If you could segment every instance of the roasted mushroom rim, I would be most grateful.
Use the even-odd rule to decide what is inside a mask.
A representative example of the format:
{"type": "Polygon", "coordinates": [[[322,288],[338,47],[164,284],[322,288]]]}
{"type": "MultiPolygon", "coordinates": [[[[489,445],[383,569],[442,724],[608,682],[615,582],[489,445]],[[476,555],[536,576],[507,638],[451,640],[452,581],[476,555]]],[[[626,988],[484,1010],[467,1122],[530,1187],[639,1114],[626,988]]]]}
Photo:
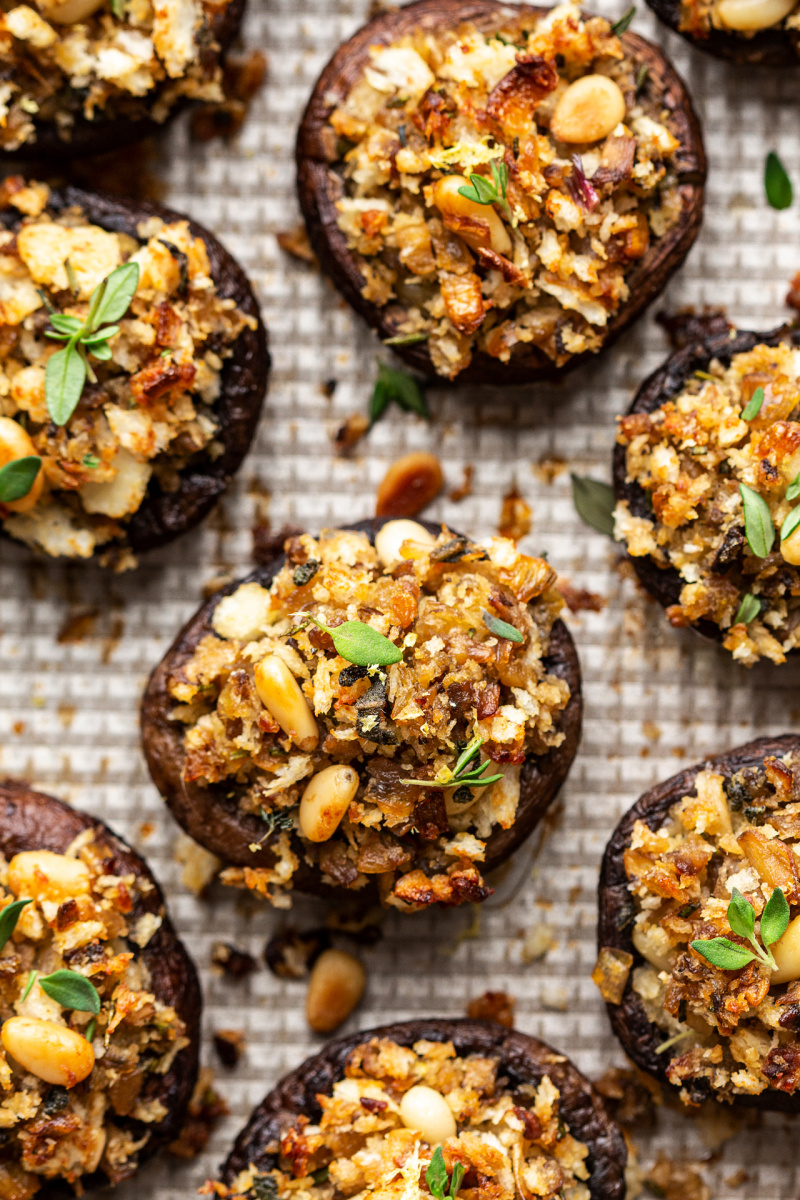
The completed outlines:
{"type": "Polygon", "coordinates": [[[224,1167],[224,1184],[208,1185],[218,1196],[285,1196],[298,1187],[318,1200],[376,1192],[383,1197],[399,1196],[410,1188],[420,1197],[464,1194],[495,1195],[499,1187],[510,1197],[542,1197],[557,1194],[570,1199],[622,1200],[626,1147],[591,1086],[567,1059],[536,1039],[481,1021],[411,1021],[361,1033],[333,1043],[281,1082],[256,1110],[224,1167]]]}
{"type": "Polygon", "coordinates": [[[647,0],[657,15],[677,32],[700,48],[716,56],[744,63],[769,66],[789,66],[797,64],[800,45],[800,15],[797,10],[797,0],[775,0],[769,3],[752,3],[748,0],[647,0]]]}
{"type": "Polygon", "coordinates": [[[358,527],[290,538],[283,559],[265,576],[233,585],[190,624],[152,677],[143,704],[143,744],[155,782],[191,835],[232,864],[221,875],[226,883],[253,888],[275,903],[288,904],[286,890],[379,889],[383,903],[404,909],[481,900],[490,893],[483,876],[527,836],[563,781],[576,749],[580,724],[580,676],[574,649],[558,614],[563,604],[552,568],[499,537],[480,544],[415,521],[374,521],[358,527]],[[384,644],[380,654],[358,658],[352,647],[333,645],[342,624],[363,632],[364,625],[384,644]]]}
{"type": "Polygon", "coordinates": [[[783,329],[769,334],[733,333],[681,351],[643,385],[629,413],[619,420],[615,466],[616,493],[615,535],[626,547],[643,582],[662,602],[673,626],[691,626],[720,639],[736,660],[749,667],[763,657],[779,664],[800,644],[800,512],[797,503],[800,486],[800,332],[783,329]]]}
{"type": "Polygon", "coordinates": [[[165,541],[197,522],[224,488],[247,449],[259,415],[269,360],[256,302],[241,269],[206,230],[173,211],[72,189],[52,193],[46,185],[9,177],[1,187],[0,273],[3,337],[0,352],[0,466],[40,458],[40,468],[27,493],[11,501],[0,489],[0,515],[3,532],[49,555],[77,558],[97,557],[120,568],[135,564],[135,552],[165,541]],[[75,382],[58,367],[67,353],[84,378],[75,382]]]}
{"type": "Polygon", "coordinates": [[[0,1000],[0,1125],[4,1131],[0,1169],[6,1188],[24,1200],[43,1186],[70,1184],[76,1189],[130,1178],[141,1162],[178,1132],[196,1078],[199,1038],[200,992],[194,968],[172,929],[159,888],[143,861],[102,823],[18,782],[0,783],[0,922],[2,993],[0,1000]]]}
{"type": "Polygon", "coordinates": [[[684,1103],[695,1106],[708,1098],[796,1111],[800,1068],[800,995],[800,877],[797,872],[800,830],[800,738],[788,735],[774,739],[761,739],[684,772],[644,795],[619,825],[606,851],[600,882],[599,960],[594,977],[608,1003],[616,1033],[635,1062],[676,1086],[684,1103]]]}
{"type": "Polygon", "coordinates": [[[31,5],[8,0],[0,17],[0,34],[5,68],[0,93],[0,150],[14,155],[56,153],[60,149],[84,152],[115,146],[162,124],[186,100],[215,102],[223,100],[221,53],[240,25],[244,0],[182,0],[167,5],[144,0],[37,0],[31,5]]]}
{"type": "Polygon", "coordinates": [[[481,374],[501,380],[519,368],[546,376],[603,347],[640,288],[660,287],[661,247],[675,250],[677,267],[697,231],[702,201],[697,188],[705,172],[699,129],[683,86],[657,51],[635,35],[616,36],[604,18],[586,17],[570,3],[551,9],[454,2],[444,6],[423,1],[372,22],[334,57],[318,83],[298,135],[299,191],[312,239],[324,265],[354,303],[405,357],[448,378],[481,374]]]}

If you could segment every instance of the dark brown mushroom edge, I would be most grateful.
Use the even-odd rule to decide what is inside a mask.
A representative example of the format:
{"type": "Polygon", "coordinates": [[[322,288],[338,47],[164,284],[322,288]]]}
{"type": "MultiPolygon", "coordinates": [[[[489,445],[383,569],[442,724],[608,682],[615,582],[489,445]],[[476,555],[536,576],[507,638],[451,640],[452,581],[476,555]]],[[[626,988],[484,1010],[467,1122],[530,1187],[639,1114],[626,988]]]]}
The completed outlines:
{"type": "Polygon", "coordinates": [[[437,1195],[426,1178],[435,1152],[445,1190],[456,1196],[460,1186],[474,1196],[505,1194],[516,1198],[562,1196],[567,1200],[624,1200],[625,1141],[588,1080],[562,1055],[536,1039],[485,1021],[441,1019],[408,1021],[339,1038],[283,1079],[254,1111],[222,1169],[222,1182],[213,1186],[219,1196],[255,1199],[268,1194],[286,1200],[299,1184],[316,1200],[332,1200],[365,1189],[392,1197],[411,1185],[422,1196],[437,1195]]]}
{"type": "Polygon", "coordinates": [[[270,370],[266,336],[252,288],[238,264],[210,232],[188,218],[161,206],[68,187],[58,192],[14,175],[0,184],[0,317],[3,331],[0,370],[4,406],[0,424],[0,464],[38,454],[43,463],[31,489],[22,498],[0,505],[1,531],[50,557],[98,560],[119,570],[136,564],[136,555],[164,544],[199,523],[225,490],[252,443],[270,370]],[[55,407],[62,392],[46,378],[47,363],[65,344],[51,339],[52,320],[87,319],[92,293],[120,267],[138,263],[138,283],[129,308],[114,323],[104,359],[89,357],[90,369],[71,415],[55,407]]]}
{"type": "Polygon", "coordinates": [[[184,0],[180,3],[139,7],[131,0],[36,0],[31,6],[6,0],[0,19],[0,39],[4,60],[4,118],[0,132],[0,158],[51,161],[59,157],[88,155],[113,150],[154,133],[191,101],[222,101],[224,53],[239,33],[246,0],[184,0]]]}
{"type": "Polygon", "coordinates": [[[509,7],[491,0],[422,0],[377,16],[336,52],[316,85],[299,130],[297,152],[299,197],[313,246],[324,269],[354,308],[412,367],[444,379],[500,384],[557,378],[613,341],[658,294],[683,261],[700,228],[706,165],[700,129],[686,88],[660,50],[632,32],[617,38],[604,18],[584,16],[577,7],[509,7]],[[460,195],[459,187],[479,187],[478,200],[460,195]]]}
{"type": "Polygon", "coordinates": [[[273,561],[214,595],[186,625],[152,676],[142,703],[142,742],[153,780],[182,828],[228,865],[222,882],[253,889],[274,903],[287,904],[287,889],[384,903],[404,911],[483,900],[493,891],[484,878],[528,837],[561,787],[576,752],[581,726],[580,670],[574,645],[558,614],[564,604],[546,560],[520,554],[512,541],[496,537],[480,545],[436,525],[377,518],[350,527],[291,537],[273,561]],[[363,667],[338,654],[329,633],[301,618],[308,613],[330,629],[347,621],[366,622],[400,660],[388,666],[363,667]],[[469,762],[454,777],[454,769],[468,746],[469,762]]]}
{"type": "Polygon", "coordinates": [[[613,463],[615,496],[615,538],[624,543],[641,583],[662,605],[671,624],[720,641],[738,663],[751,666],[762,658],[780,664],[800,643],[800,532],[795,533],[800,515],[797,505],[800,468],[800,330],[785,327],[765,334],[733,331],[681,349],[643,383],[627,415],[620,419],[613,463]]]}
{"type": "Polygon", "coordinates": [[[697,48],[715,57],[741,64],[775,67],[800,65],[800,23],[796,9],[796,0],[782,0],[769,4],[739,0],[647,0],[648,5],[664,23],[697,48]]]}
{"type": "Polygon", "coordinates": [[[685,1105],[699,1105],[709,1097],[741,1106],[800,1112],[800,879],[797,874],[800,831],[800,737],[787,735],[756,740],[684,771],[645,793],[619,823],[605,851],[599,884],[599,958],[594,977],[605,999],[615,1033],[634,1063],[678,1091],[685,1105]],[[790,922],[783,936],[770,947],[777,971],[754,954],[737,969],[720,969],[689,944],[723,937],[752,952],[749,941],[731,930],[727,913],[735,888],[752,908],[762,957],[764,940],[760,917],[777,887],[781,889],[790,908],[790,922]]]}
{"type": "Polygon", "coordinates": [[[6,1195],[26,1200],[40,1190],[74,1192],[130,1178],[141,1164],[179,1133],[197,1076],[201,999],[195,968],[172,928],[159,886],[144,861],[102,822],[16,780],[0,782],[0,887],[3,897],[0,1006],[3,1020],[0,1071],[3,1138],[0,1150],[0,1183],[6,1195]],[[72,995],[56,993],[53,972],[71,972],[72,995]],[[95,1014],[89,1001],[74,1009],[76,990],[94,995],[95,1014]],[[19,899],[30,901],[9,922],[10,904],[19,899]]]}

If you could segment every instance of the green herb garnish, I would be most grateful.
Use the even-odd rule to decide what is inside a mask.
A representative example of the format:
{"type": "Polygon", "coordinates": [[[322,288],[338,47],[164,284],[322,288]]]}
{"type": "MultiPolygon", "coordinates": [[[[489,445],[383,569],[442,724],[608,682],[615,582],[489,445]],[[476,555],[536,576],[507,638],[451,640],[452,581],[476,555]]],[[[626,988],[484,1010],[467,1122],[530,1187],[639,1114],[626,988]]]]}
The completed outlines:
{"type": "Polygon", "coordinates": [[[769,949],[784,933],[789,922],[790,910],[782,888],[777,887],[773,891],[761,915],[760,934],[763,947],[755,939],[755,911],[752,905],[737,888],[733,889],[732,898],[727,910],[727,918],[732,931],[750,942],[752,950],[725,937],[693,941],[690,946],[713,965],[723,970],[734,970],[742,968],[755,959],[772,972],[778,968],[769,949]]]}
{"type": "Polygon", "coordinates": [[[756,597],[751,594],[746,594],[742,599],[738,610],[734,619],[734,625],[739,623],[748,624],[757,617],[761,610],[761,603],[756,597]]]}
{"type": "Polygon", "coordinates": [[[649,68],[647,64],[642,64],[638,69],[635,78],[635,88],[637,93],[641,91],[649,75],[649,68]]]}
{"type": "Polygon", "coordinates": [[[93,1040],[96,1027],[96,1018],[93,1017],[87,1024],[84,1035],[87,1042],[91,1043],[93,1040]]]}
{"type": "Polygon", "coordinates": [[[764,558],[769,554],[774,542],[775,530],[768,505],[759,493],[740,482],[739,489],[743,504],[746,540],[755,557],[764,558]]]}
{"type": "Polygon", "coordinates": [[[23,908],[32,902],[30,899],[15,900],[0,911],[0,951],[4,948],[14,931],[23,908]]]}
{"type": "Polygon", "coordinates": [[[787,500],[792,501],[796,499],[800,496],[800,472],[798,474],[786,490],[785,497],[787,500]]]}
{"type": "Polygon", "coordinates": [[[777,210],[784,210],[791,206],[793,199],[793,186],[786,170],[776,152],[772,151],[767,154],[764,171],[764,186],[767,200],[770,206],[777,210]]]}
{"type": "Polygon", "coordinates": [[[465,1173],[465,1169],[459,1161],[455,1163],[447,1191],[448,1177],[441,1144],[435,1150],[425,1176],[425,1180],[432,1195],[437,1200],[454,1200],[462,1183],[465,1173]]]}
{"type": "MultiPolygon", "coordinates": [[[[377,379],[373,392],[370,408],[370,421],[372,426],[383,416],[390,404],[395,403],[404,411],[413,412],[429,420],[430,415],[424,395],[416,378],[404,371],[391,368],[379,362],[377,379]]],[[[392,344],[403,344],[393,339],[389,339],[392,344]]]]}
{"type": "Polygon", "coordinates": [[[33,455],[11,461],[0,469],[0,503],[11,503],[24,497],[29,493],[41,468],[41,458],[33,455]]]}
{"type": "Polygon", "coordinates": [[[492,181],[481,175],[474,173],[470,175],[471,186],[462,186],[458,188],[458,193],[470,200],[482,205],[499,205],[509,222],[513,222],[512,214],[507,201],[507,190],[508,178],[506,164],[500,160],[492,160],[490,164],[492,175],[492,181]]]}
{"type": "Polygon", "coordinates": [[[99,361],[108,361],[111,357],[109,339],[118,332],[119,325],[103,323],[118,321],[128,309],[139,282],[139,265],[130,261],[115,269],[91,294],[88,316],[82,323],[79,318],[51,311],[50,316],[51,329],[45,331],[46,337],[66,342],[65,348],[52,355],[47,364],[45,376],[46,403],[51,418],[59,426],[65,425],[73,413],[80,399],[86,379],[95,382],[96,377],[89,361],[89,355],[99,361]]]}
{"type": "Polygon", "coordinates": [[[96,988],[85,975],[66,969],[60,969],[38,980],[43,991],[63,1007],[72,1010],[89,1012],[96,1016],[100,1010],[100,997],[96,988]]]}
{"type": "Polygon", "coordinates": [[[21,999],[23,1002],[28,997],[36,980],[38,973],[36,970],[31,970],[29,973],[28,979],[24,990],[21,999]]]}
{"type": "Polygon", "coordinates": [[[485,778],[484,773],[490,765],[490,760],[484,760],[481,764],[470,765],[477,755],[484,741],[483,737],[475,736],[462,752],[453,768],[444,768],[432,779],[406,779],[402,782],[407,785],[437,789],[484,787],[500,780],[503,776],[499,773],[485,778]]]}
{"type": "Polygon", "coordinates": [[[310,622],[331,636],[336,650],[339,655],[355,665],[368,667],[388,665],[402,661],[403,650],[389,639],[367,624],[353,619],[335,627],[329,627],[309,614],[300,613],[301,621],[291,632],[298,632],[310,622]]]}
{"type": "Polygon", "coordinates": [[[489,631],[498,637],[506,639],[512,642],[520,644],[524,642],[524,636],[512,625],[495,617],[484,609],[483,616],[483,621],[489,631]]]}
{"type": "Polygon", "coordinates": [[[636,11],[635,5],[629,8],[622,16],[619,20],[611,25],[611,32],[618,36],[622,35],[630,26],[634,18],[636,11]]]}
{"type": "Polygon", "coordinates": [[[614,531],[614,518],[615,498],[613,489],[610,485],[594,479],[571,474],[574,507],[583,522],[600,533],[613,537],[614,531]]]}
{"type": "Polygon", "coordinates": [[[750,400],[740,416],[746,421],[752,421],[759,413],[763,403],[765,394],[763,386],[760,386],[755,389],[750,400]]]}
{"type": "Polygon", "coordinates": [[[664,1052],[693,1033],[695,1033],[694,1029],[689,1028],[673,1036],[659,1044],[655,1049],[655,1054],[660,1054],[664,1052]]]}
{"type": "Polygon", "coordinates": [[[91,454],[86,454],[82,460],[82,465],[88,469],[95,469],[100,466],[101,462],[100,458],[98,456],[91,454]]]}
{"type": "Polygon", "coordinates": [[[780,532],[780,540],[782,541],[788,538],[800,524],[800,506],[796,506],[789,514],[783,522],[780,532]]]}
{"type": "Polygon", "coordinates": [[[418,344],[429,340],[429,332],[420,331],[415,333],[403,334],[399,334],[383,340],[383,345],[390,346],[406,346],[418,344]]]}

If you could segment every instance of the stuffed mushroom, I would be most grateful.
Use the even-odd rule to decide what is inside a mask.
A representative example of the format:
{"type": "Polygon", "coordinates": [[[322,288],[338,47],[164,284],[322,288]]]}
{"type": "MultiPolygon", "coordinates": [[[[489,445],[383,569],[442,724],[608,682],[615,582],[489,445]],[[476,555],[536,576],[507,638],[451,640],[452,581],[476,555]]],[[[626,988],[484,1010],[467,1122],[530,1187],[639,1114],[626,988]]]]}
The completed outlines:
{"type": "Polygon", "coordinates": [[[184,830],[228,864],[222,881],[255,890],[277,905],[289,904],[288,889],[382,901],[403,911],[481,901],[493,891],[483,878],[527,838],[562,785],[578,745],[581,713],[580,674],[574,645],[558,615],[563,605],[550,565],[520,553],[512,541],[495,537],[480,545],[445,529],[412,521],[377,519],[351,527],[292,537],[275,561],[213,596],[186,626],[152,676],[142,704],[143,746],[154,782],[184,830]]]}
{"type": "Polygon", "coordinates": [[[3,1138],[0,1148],[0,1182],[4,1195],[26,1200],[43,1188],[49,1195],[70,1185],[75,1191],[128,1179],[143,1161],[179,1132],[197,1075],[201,999],[196,973],[166,914],[162,893],[144,861],[101,822],[17,781],[0,782],[0,1043],[0,1107],[3,1138]]]}
{"type": "Polygon", "coordinates": [[[675,1089],[684,1103],[694,1107],[710,1097],[733,1104],[800,1112],[800,875],[797,870],[800,835],[800,737],[788,735],[757,740],[691,768],[646,792],[621,821],[606,849],[600,879],[599,958],[594,977],[606,1001],[615,1033],[635,1063],[675,1089]]]}
{"type": "Polygon", "coordinates": [[[663,605],[670,623],[721,641],[737,662],[750,666],[763,659],[780,664],[800,643],[800,357],[800,331],[783,328],[768,334],[733,332],[682,349],[642,385],[628,414],[620,419],[614,458],[615,537],[625,545],[641,582],[663,605]]]}
{"type": "Polygon", "coordinates": [[[457,1197],[460,1190],[477,1197],[501,1194],[521,1200],[558,1196],[568,1200],[624,1200],[627,1153],[623,1137],[590,1084],[565,1057],[534,1038],[488,1022],[444,1019],[410,1021],[351,1035],[331,1043],[282,1080],[255,1110],[224,1166],[222,1182],[208,1185],[207,1191],[225,1200],[270,1196],[286,1200],[299,1189],[315,1200],[366,1194],[397,1198],[409,1191],[422,1197],[457,1197]]]}
{"type": "Polygon", "coordinates": [[[0,524],[4,533],[47,555],[72,559],[97,558],[120,569],[135,565],[137,553],[162,544],[197,524],[210,510],[240,464],[254,435],[266,386],[269,363],[265,333],[250,285],[237,263],[208,231],[172,210],[68,187],[61,192],[11,176],[0,187],[0,393],[0,524]]]}
{"type": "Polygon", "coordinates": [[[478,0],[422,0],[377,16],[335,54],[317,83],[300,127],[297,148],[299,194],[310,237],[321,263],[349,302],[411,366],[450,380],[513,383],[558,377],[612,341],[662,289],[698,234],[702,213],[705,160],[700,129],[684,85],[660,50],[632,32],[617,36],[605,18],[586,16],[569,2],[551,9],[478,0]]]}
{"type": "Polygon", "coordinates": [[[796,66],[800,60],[800,12],[796,0],[647,0],[650,7],[662,21],[698,48],[716,57],[739,63],[764,66],[796,66]]]}
{"type": "Polygon", "coordinates": [[[154,132],[188,101],[222,101],[223,53],[239,31],[246,0],[192,0],[155,4],[147,0],[33,0],[33,4],[4,0],[0,14],[0,42],[3,52],[3,81],[0,85],[0,157],[52,160],[53,156],[91,154],[113,149],[154,132]]]}

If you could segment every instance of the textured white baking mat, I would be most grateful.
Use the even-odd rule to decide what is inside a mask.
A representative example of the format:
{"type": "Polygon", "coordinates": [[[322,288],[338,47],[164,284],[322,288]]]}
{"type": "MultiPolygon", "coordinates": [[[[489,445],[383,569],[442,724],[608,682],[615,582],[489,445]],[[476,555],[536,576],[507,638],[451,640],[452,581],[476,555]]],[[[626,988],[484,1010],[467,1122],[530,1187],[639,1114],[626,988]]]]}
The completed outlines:
{"type": "MultiPolygon", "coordinates": [[[[440,456],[450,488],[460,485],[465,464],[474,466],[473,493],[461,502],[439,501],[427,514],[480,536],[495,531],[503,496],[514,484],[533,506],[533,526],[524,548],[545,552],[571,582],[604,596],[605,608],[569,618],[583,663],[586,716],[582,746],[561,799],[561,811],[535,862],[528,850],[513,877],[472,928],[472,910],[389,919],[381,943],[362,952],[370,975],[365,1000],[346,1030],[417,1015],[463,1015],[467,1001],[492,986],[515,996],[518,1027],[564,1049],[592,1077],[623,1061],[590,976],[595,957],[595,887],[602,848],[617,819],[643,790],[692,762],[750,738],[796,728],[800,714],[798,664],[746,671],[688,632],[673,631],[633,587],[609,541],[582,526],[573,510],[567,469],[551,477],[542,462],[607,479],[615,415],[625,409],[637,384],[666,355],[666,341],[650,312],[609,354],[554,388],[429,392],[433,422],[393,411],[348,460],[334,457],[331,437],[349,413],[366,411],[380,347],[321,277],[280,252],[274,235],[297,222],[293,162],[294,129],[316,74],[331,53],[367,16],[367,0],[251,0],[244,41],[269,53],[270,75],[236,141],[192,146],[182,126],[163,142],[158,170],[166,183],[165,199],[216,231],[254,280],[270,330],[274,367],[268,402],[255,445],[228,497],[202,529],[146,559],[137,572],[115,577],[91,568],[35,564],[17,547],[0,546],[0,768],[100,815],[146,854],[168,893],[172,915],[199,968],[206,996],[204,1062],[214,1063],[211,1035],[216,1028],[241,1028],[247,1036],[247,1053],[237,1069],[216,1074],[230,1111],[203,1154],[189,1163],[161,1160],[119,1191],[120,1200],[148,1194],[160,1200],[189,1196],[221,1160],[251,1108],[279,1077],[319,1045],[304,1025],[304,983],[280,981],[262,966],[263,944],[284,916],[263,908],[244,912],[236,892],[198,901],[182,884],[173,853],[178,832],[147,776],[138,742],[137,706],[148,672],[200,600],[202,586],[221,571],[245,572],[251,564],[253,522],[266,511],[275,531],[285,523],[317,527],[370,515],[377,483],[394,456],[427,447],[440,456]],[[260,969],[239,984],[211,975],[210,949],[216,939],[230,940],[259,957],[260,969]],[[523,938],[540,924],[552,932],[553,946],[542,960],[522,962],[523,938]],[[333,378],[339,383],[330,400],[321,386],[333,378]]],[[[743,327],[768,329],[782,321],[788,280],[800,266],[799,207],[775,214],[764,201],[761,178],[765,152],[775,148],[799,185],[798,73],[725,67],[691,50],[657,24],[640,0],[634,28],[664,45],[687,80],[705,123],[710,168],[705,229],[663,302],[667,305],[722,303],[743,327]]],[[[773,1118],[751,1122],[716,1150],[706,1124],[662,1110],[655,1131],[637,1139],[646,1166],[659,1151],[698,1162],[716,1200],[796,1200],[800,1179],[791,1121],[773,1118]]],[[[596,6],[616,19],[626,4],[605,0],[596,6]]],[[[301,902],[293,917],[308,928],[313,907],[301,902]]]]}

